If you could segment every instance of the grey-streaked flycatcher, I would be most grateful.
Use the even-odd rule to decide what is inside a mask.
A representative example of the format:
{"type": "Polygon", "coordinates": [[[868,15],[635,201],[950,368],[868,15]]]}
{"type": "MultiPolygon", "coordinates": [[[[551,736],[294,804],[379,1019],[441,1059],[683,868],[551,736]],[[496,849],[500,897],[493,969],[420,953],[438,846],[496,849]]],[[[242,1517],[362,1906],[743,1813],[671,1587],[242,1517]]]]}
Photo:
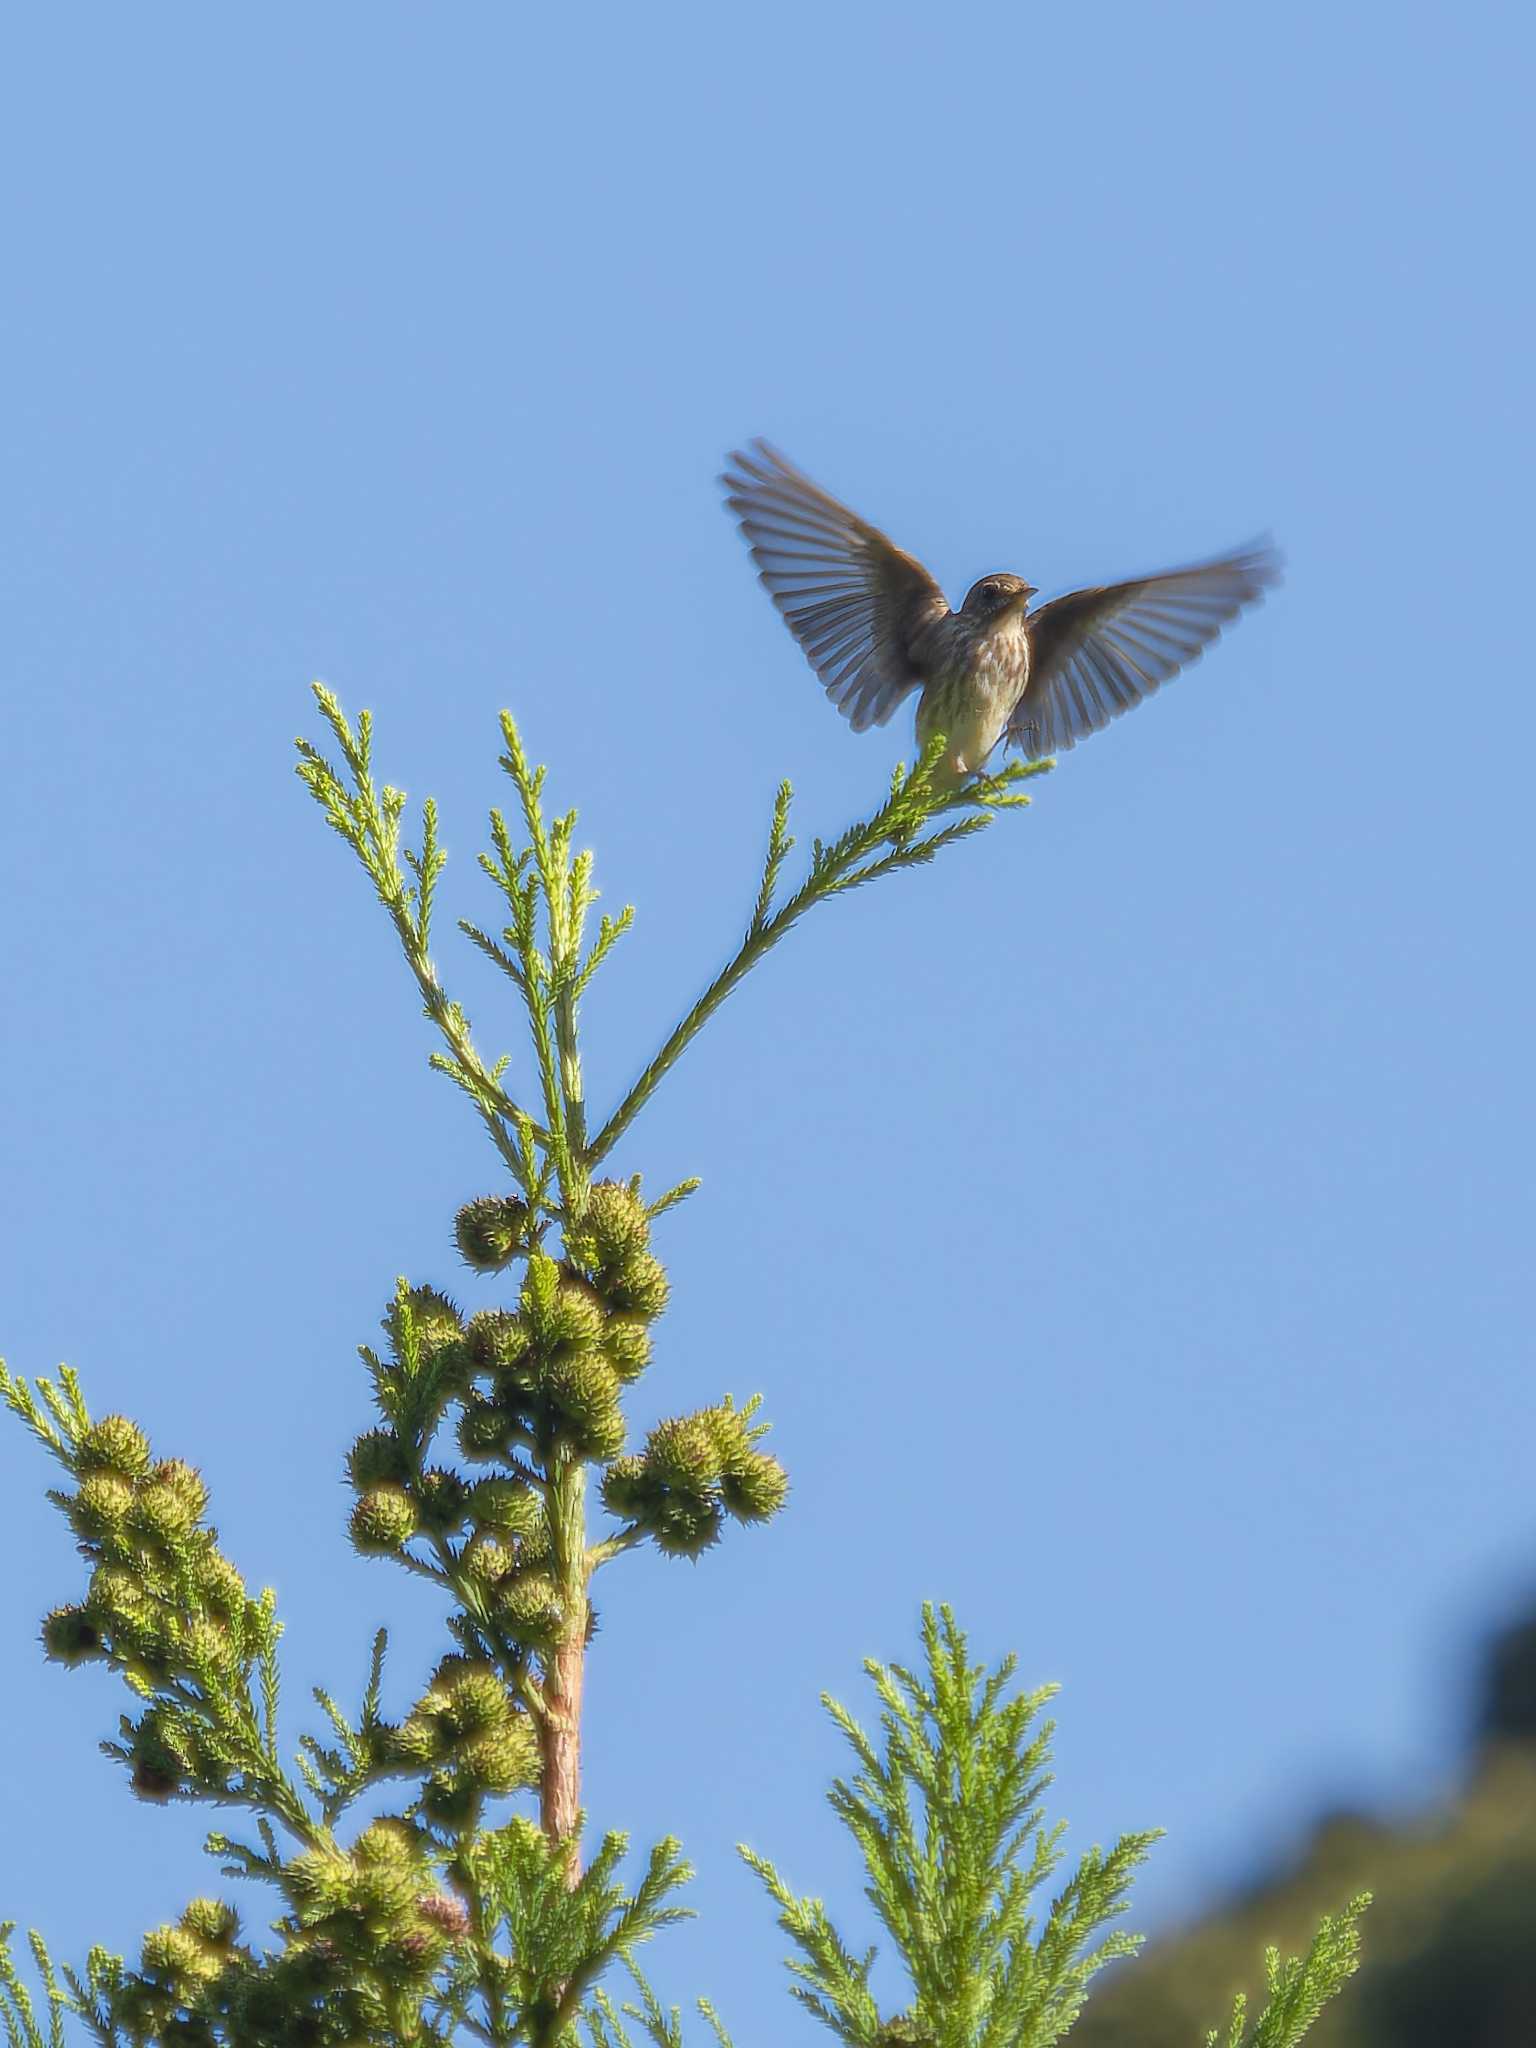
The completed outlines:
{"type": "Polygon", "coordinates": [[[1214,642],[1227,624],[1280,580],[1280,558],[1266,540],[1187,568],[1064,595],[1030,611],[1036,588],[1013,573],[991,573],[974,584],[956,613],[922,564],[820,488],[761,440],[731,455],[722,482],[767,589],[833,701],[858,732],[886,722],[911,693],[921,691],[915,720],[919,747],[941,731],[948,741],[940,772],[954,779],[980,771],[1002,738],[1033,759],[1064,751],[1146,697],[1214,642]]]}

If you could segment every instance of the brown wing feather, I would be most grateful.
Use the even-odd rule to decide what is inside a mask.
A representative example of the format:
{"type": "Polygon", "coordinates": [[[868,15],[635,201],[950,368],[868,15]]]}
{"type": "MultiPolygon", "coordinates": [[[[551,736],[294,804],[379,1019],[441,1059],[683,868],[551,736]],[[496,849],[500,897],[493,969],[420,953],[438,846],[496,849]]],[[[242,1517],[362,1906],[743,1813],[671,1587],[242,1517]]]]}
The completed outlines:
{"type": "Polygon", "coordinates": [[[1030,618],[1032,655],[1030,683],[1009,724],[1008,737],[1033,759],[1064,751],[1140,701],[1200,655],[1242,611],[1280,581],[1281,559],[1266,540],[1211,561],[1126,583],[1083,590],[1049,602],[1030,618]]]}
{"type": "Polygon", "coordinates": [[[858,730],[884,723],[923,679],[913,665],[913,644],[924,629],[948,615],[949,607],[923,565],[808,479],[766,443],[755,440],[748,451],[733,452],[722,480],[729,505],[749,543],[760,577],[835,704],[858,730]]]}

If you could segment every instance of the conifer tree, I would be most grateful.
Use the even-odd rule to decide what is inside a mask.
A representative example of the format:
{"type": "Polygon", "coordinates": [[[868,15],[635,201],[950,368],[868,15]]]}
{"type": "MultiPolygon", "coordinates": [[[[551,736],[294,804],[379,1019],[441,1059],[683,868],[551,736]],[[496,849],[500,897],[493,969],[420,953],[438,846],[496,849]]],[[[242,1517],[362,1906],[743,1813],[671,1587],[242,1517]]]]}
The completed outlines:
{"type": "MultiPolygon", "coordinates": [[[[680,1916],[690,1866],[667,1837],[626,1877],[627,1840],[610,1831],[582,1863],[581,1733],[594,1578],[635,1550],[698,1559],[734,1524],[771,1521],[789,1492],[756,1395],[664,1419],[631,1445],[624,1398],[648,1369],[670,1285],[659,1247],[691,1180],[653,1196],[608,1165],[620,1140],[717,1007],[799,920],[821,903],[931,859],[1029,800],[1023,786],[1044,764],[1014,764],[955,790],[936,777],[942,734],[863,821],[812,853],[791,883],[790,788],[778,791],[759,888],[737,950],[603,1119],[590,1117],[581,1076],[580,1006],[633,913],[598,918],[591,853],[576,850],[574,811],[552,816],[511,717],[501,720],[512,816],[493,810],[481,866],[499,901],[495,928],[460,927],[510,984],[529,1031],[526,1088],[507,1054],[483,1055],[430,950],[443,857],[429,800],[415,846],[403,841],[404,794],[374,778],[371,725],[316,688],[337,759],[301,739],[298,772],[386,910],[438,1043],[430,1060],[467,1098],[495,1148],[498,1184],[461,1207],[451,1233],[458,1260],[498,1289],[496,1304],[464,1314],[439,1271],[399,1281],[361,1358],[375,1414],[347,1454],[352,1547],[430,1582],[443,1597],[444,1655],[386,1711],[386,1639],[381,1631],[355,1707],[318,1690],[316,1726],[287,1749],[278,1724],[281,1625],[273,1592],[254,1593],[210,1522],[208,1488],[181,1446],[157,1446],[125,1415],[92,1416],[75,1373],[30,1383],[0,1367],[0,1394],[64,1470],[53,1494],[88,1568],[84,1586],[43,1621],[44,1652],[61,1665],[106,1665],[130,1702],[107,1749],[141,1801],[193,1801],[232,1813],[207,1842],[226,1879],[265,1886],[276,1917],[256,1936],[234,1902],[206,1895],[145,1937],[137,1965],[94,1948],[82,1968],[58,1968],[34,1935],[35,1993],[0,1929],[0,2014],[11,2048],[58,2048],[71,2018],[101,2044],[414,2048],[451,2041],[682,2048],[681,2015],[662,2009],[639,1967],[639,1947],[680,1916]],[[385,1786],[392,1810],[359,1826],[353,1810],[385,1786]]],[[[857,2048],[1032,2048],[1067,2032],[1097,1967],[1135,1944],[1111,1931],[1150,1834],[1086,1855],[1043,1914],[1031,1903],[1060,1861],[1060,1831],[1040,1816],[1050,1729],[1037,1721],[1048,1690],[1009,1697],[1011,1659],[990,1675],[973,1665],[952,1615],[924,1612],[924,1670],[868,1665],[883,1711],[883,1749],[833,1705],[859,1768],[831,1797],[867,1864],[870,1898],[911,1982],[909,2005],[882,2015],[868,1987],[872,1958],[849,1950],[818,1900],[796,1897],[769,1860],[744,1850],[778,1905],[800,2002],[857,2048]]],[[[1228,2048],[1277,2048],[1296,2040],[1355,1965],[1357,1900],[1300,1960],[1270,1966],[1269,2005],[1252,2026],[1239,2007],[1222,2039],[1228,2048]]],[[[702,2018],[730,2046],[712,2006],[702,2018]]]]}

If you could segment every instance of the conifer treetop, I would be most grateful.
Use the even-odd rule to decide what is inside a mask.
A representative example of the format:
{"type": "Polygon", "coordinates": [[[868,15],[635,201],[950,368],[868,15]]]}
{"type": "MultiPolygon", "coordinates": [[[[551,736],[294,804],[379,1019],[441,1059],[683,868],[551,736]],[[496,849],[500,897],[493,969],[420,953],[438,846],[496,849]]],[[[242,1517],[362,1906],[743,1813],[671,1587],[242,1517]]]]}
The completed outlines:
{"type": "MultiPolygon", "coordinates": [[[[513,818],[493,809],[480,866],[502,901],[497,929],[461,922],[463,934],[511,985],[528,1030],[521,1082],[507,1053],[487,1060],[432,959],[433,914],[445,861],[430,800],[415,847],[403,843],[404,794],[374,779],[372,723],[316,688],[340,765],[301,739],[299,773],[382,902],[439,1041],[431,1060],[468,1097],[494,1146],[504,1182],[462,1204],[443,1242],[488,1300],[461,1308],[442,1273],[397,1280],[361,1358],[374,1415],[347,1452],[352,1547],[429,1583],[444,1603],[445,1653],[393,1703],[381,1630],[353,1708],[317,1687],[314,1724],[289,1749],[280,1734],[281,1628],[273,1591],[253,1592],[210,1521],[210,1488],[192,1463],[157,1451],[130,1416],[92,1416],[73,1372],[29,1383],[0,1367],[0,1396],[64,1471],[53,1495],[88,1570],[83,1590],[43,1620],[44,1652],[62,1666],[99,1665],[126,1689],[130,1709],[104,1748],[145,1803],[198,1802],[229,1817],[206,1841],[227,1882],[264,1888],[266,1936],[253,1940],[233,1900],[202,1896],[144,1938],[136,1967],[97,1947],[80,1970],[57,1968],[34,1935],[35,1997],[0,1926],[0,2022],[7,2048],[62,2048],[71,2019],[104,2048],[638,2048],[686,2048],[680,2011],[662,2007],[640,1967],[642,1945],[680,1918],[690,1867],[670,1836],[626,1868],[627,1837],[610,1829],[582,1861],[581,1734],[595,1577],[640,1550],[697,1561],[734,1525],[768,1524],[789,1494],[755,1395],[664,1417],[630,1444],[627,1396],[655,1363],[655,1332],[671,1294],[656,1229],[698,1182],[647,1197],[641,1178],[599,1172],[699,1031],[753,967],[816,905],[930,860],[1028,799],[1021,785],[1049,764],[1015,764],[957,787],[935,777],[943,736],[844,834],[813,846],[799,882],[790,881],[789,784],[776,797],[762,872],[740,944],[601,1121],[588,1119],[580,1047],[581,1006],[634,913],[598,919],[591,852],[576,850],[574,811],[551,817],[511,716],[501,726],[513,818]]],[[[852,1950],[819,1899],[795,1895],[768,1859],[743,1850],[778,1906],[797,1999],[852,2048],[1039,2048],[1070,2029],[1096,1970],[1137,1943],[1114,1925],[1152,1832],[1085,1853],[1050,1900],[1063,1829],[1044,1820],[1050,1687],[1012,1692],[1013,1666],[977,1667],[949,1610],[926,1608],[920,1666],[867,1664],[882,1711],[878,1740],[829,1699],[856,1766],[829,1795],[865,1862],[870,1902],[909,1979],[903,2009],[882,2014],[869,1984],[874,1954],[852,1950]]],[[[1354,1966],[1360,1900],[1323,1924],[1307,1956],[1268,1963],[1268,2001],[1254,2022],[1239,2002],[1220,2048],[1290,2048],[1354,1966]]],[[[698,2001],[708,2040],[732,2048],[713,2006],[698,2001]]]]}

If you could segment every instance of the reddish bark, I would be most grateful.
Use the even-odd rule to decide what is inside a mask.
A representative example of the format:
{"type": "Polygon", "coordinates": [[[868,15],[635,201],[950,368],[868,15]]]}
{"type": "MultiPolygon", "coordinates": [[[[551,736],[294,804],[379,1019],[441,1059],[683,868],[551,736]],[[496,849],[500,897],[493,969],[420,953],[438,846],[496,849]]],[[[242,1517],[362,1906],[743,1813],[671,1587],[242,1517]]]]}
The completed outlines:
{"type": "MultiPolygon", "coordinates": [[[[542,1760],[540,1809],[541,1827],[550,1841],[564,1840],[574,1835],[581,1811],[581,1721],[585,1650],[585,1629],[558,1645],[547,1668],[544,1692],[545,1713],[541,1725],[542,1760]]],[[[574,1857],[569,1874],[574,1885],[580,1870],[574,1857]]]]}

